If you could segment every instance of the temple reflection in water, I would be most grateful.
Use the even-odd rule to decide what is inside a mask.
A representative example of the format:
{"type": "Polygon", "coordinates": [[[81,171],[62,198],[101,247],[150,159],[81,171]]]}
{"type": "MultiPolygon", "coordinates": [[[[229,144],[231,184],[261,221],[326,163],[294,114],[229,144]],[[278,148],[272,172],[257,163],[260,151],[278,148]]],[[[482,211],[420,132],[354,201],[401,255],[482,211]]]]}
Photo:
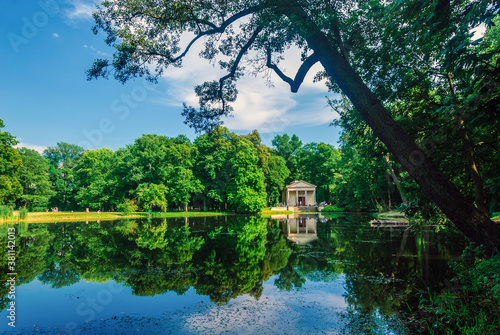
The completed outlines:
{"type": "Polygon", "coordinates": [[[317,231],[317,222],[319,218],[319,215],[295,214],[290,215],[276,215],[272,216],[272,219],[278,219],[281,223],[282,231],[287,238],[289,240],[301,245],[310,243],[318,238],[317,231]]]}

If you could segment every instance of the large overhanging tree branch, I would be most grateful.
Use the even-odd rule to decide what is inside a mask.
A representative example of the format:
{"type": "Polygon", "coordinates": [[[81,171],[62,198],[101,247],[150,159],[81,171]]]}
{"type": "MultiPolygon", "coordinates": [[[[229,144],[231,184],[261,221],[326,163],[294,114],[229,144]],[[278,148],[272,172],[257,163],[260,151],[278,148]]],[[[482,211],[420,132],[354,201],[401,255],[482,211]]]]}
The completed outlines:
{"type": "Polygon", "coordinates": [[[296,74],[294,79],[287,76],[282,72],[276,64],[272,63],[271,56],[271,51],[269,50],[267,55],[267,59],[266,66],[273,70],[282,80],[290,85],[291,92],[296,93],[299,89],[308,72],[314,64],[318,62],[319,60],[314,53],[308,57],[306,59],[302,64],[298,70],[296,74]]]}
{"type": "MultiPolygon", "coordinates": [[[[96,22],[96,30],[103,30],[107,35],[106,41],[117,50],[111,63],[107,60],[97,60],[88,72],[89,78],[108,77],[113,68],[115,77],[122,82],[134,77],[143,76],[150,80],[156,80],[167,66],[180,66],[183,58],[197,41],[203,41],[205,48],[199,55],[212,61],[220,57],[219,65],[228,72],[222,78],[197,86],[195,90],[200,102],[199,108],[184,105],[184,114],[189,124],[199,131],[208,130],[221,123],[221,116],[230,115],[232,108],[230,104],[237,97],[236,82],[244,73],[243,61],[246,57],[249,64],[257,64],[254,72],[271,69],[296,92],[313,64],[319,61],[329,77],[351,101],[375,134],[450,220],[471,240],[485,245],[490,255],[500,252],[500,228],[468,201],[393,119],[385,108],[380,98],[373,93],[354,69],[366,60],[349,57],[353,64],[349,63],[347,54],[363,36],[357,36],[357,26],[370,26],[364,21],[363,12],[374,2],[366,0],[348,2],[322,1],[313,2],[300,0],[225,1],[207,0],[150,1],[116,0],[105,2],[94,15],[96,22]],[[294,79],[285,75],[278,66],[279,57],[273,62],[270,55],[281,55],[290,46],[296,46],[303,50],[303,62],[294,79]],[[179,46],[181,37],[189,33],[194,36],[183,50],[179,46]]],[[[367,34],[378,35],[377,27],[368,29],[367,34]]],[[[379,66],[375,64],[375,71],[381,71],[379,66]]]]}
{"type": "Polygon", "coordinates": [[[200,110],[188,105],[184,103],[182,115],[186,118],[185,123],[192,127],[198,132],[211,130],[216,126],[222,124],[220,117],[228,115],[234,109],[227,103],[236,101],[237,91],[234,85],[234,81],[239,75],[237,71],[243,57],[248,51],[258,36],[262,29],[257,27],[247,42],[240,49],[235,59],[229,66],[230,70],[228,74],[219,79],[218,83],[216,82],[205,83],[195,88],[196,93],[199,97],[200,110]]]}

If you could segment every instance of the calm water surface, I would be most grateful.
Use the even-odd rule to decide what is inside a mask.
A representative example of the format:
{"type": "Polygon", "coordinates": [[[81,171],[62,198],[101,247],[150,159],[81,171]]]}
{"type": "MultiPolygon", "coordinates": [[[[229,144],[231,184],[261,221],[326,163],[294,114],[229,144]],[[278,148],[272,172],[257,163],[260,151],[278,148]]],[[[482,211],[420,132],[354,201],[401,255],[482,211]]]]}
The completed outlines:
{"type": "MultiPolygon", "coordinates": [[[[465,242],[459,234],[427,231],[413,232],[403,227],[370,227],[369,216],[344,215],[333,218],[308,216],[268,219],[251,216],[241,216],[75,223],[16,225],[16,257],[15,328],[8,325],[9,284],[2,285],[0,305],[0,332],[11,334],[183,334],[190,333],[219,334],[410,334],[399,311],[414,303],[419,290],[443,288],[450,275],[447,262],[461,252],[465,242]]],[[[7,252],[0,254],[2,283],[8,281],[7,252]]],[[[2,251],[7,247],[7,229],[1,227],[2,251]]]]}

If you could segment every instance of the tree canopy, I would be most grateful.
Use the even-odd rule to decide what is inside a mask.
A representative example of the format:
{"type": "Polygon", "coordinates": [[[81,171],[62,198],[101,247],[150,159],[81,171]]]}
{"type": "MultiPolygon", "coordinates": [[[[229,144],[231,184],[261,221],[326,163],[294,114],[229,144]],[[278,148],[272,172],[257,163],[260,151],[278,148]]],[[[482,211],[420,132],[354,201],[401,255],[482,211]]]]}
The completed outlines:
{"type": "Polygon", "coordinates": [[[0,204],[11,202],[15,201],[22,193],[22,187],[17,178],[17,174],[22,165],[22,160],[18,152],[14,147],[18,142],[10,133],[1,130],[4,126],[4,122],[0,118],[0,204]]]}

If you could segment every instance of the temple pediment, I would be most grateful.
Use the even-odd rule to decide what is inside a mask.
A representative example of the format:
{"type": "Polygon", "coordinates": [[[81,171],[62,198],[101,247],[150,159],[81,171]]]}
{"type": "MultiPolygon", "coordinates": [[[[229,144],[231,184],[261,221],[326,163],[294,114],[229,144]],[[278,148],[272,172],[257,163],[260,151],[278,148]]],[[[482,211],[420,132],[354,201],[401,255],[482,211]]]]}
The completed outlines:
{"type": "Polygon", "coordinates": [[[284,187],[289,190],[290,190],[298,188],[316,188],[317,186],[315,185],[302,180],[298,180],[300,181],[295,181],[284,187]]]}

